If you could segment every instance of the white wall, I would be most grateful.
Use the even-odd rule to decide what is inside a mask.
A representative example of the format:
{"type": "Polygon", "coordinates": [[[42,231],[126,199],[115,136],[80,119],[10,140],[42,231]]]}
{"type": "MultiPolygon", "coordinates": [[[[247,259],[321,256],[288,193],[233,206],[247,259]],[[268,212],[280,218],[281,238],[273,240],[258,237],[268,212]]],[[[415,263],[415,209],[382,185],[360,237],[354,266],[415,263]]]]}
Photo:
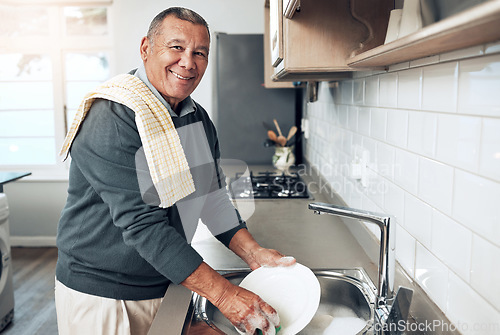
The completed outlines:
{"type": "MultiPolygon", "coordinates": [[[[226,0],[194,0],[172,1],[144,0],[114,0],[111,21],[115,53],[112,58],[112,70],[113,74],[128,72],[140,64],[139,47],[141,38],[146,34],[150,23],[154,16],[164,9],[173,6],[187,7],[196,11],[206,19],[212,32],[223,32],[235,34],[242,33],[264,33],[264,1],[226,0]]],[[[10,220],[11,242],[15,245],[54,245],[58,220],[66,199],[67,181],[31,181],[21,180],[5,186],[5,191],[8,197],[11,215],[10,220]]],[[[200,85],[193,95],[194,99],[203,105],[211,113],[212,85],[210,62],[209,67],[200,85]]]]}
{"type": "MultiPolygon", "coordinates": [[[[338,85],[321,83],[318,102],[307,103],[307,117],[310,123],[311,135],[306,145],[306,157],[323,175],[350,207],[388,213],[397,218],[396,256],[399,262],[407,272],[427,293],[464,334],[498,334],[500,323],[500,209],[500,43],[426,58],[393,66],[387,71],[357,73],[353,79],[344,81],[338,85]],[[369,151],[369,184],[367,188],[361,187],[360,182],[349,177],[349,165],[356,157],[356,149],[369,151]]],[[[376,233],[376,228],[367,224],[367,228],[376,233]]]]}

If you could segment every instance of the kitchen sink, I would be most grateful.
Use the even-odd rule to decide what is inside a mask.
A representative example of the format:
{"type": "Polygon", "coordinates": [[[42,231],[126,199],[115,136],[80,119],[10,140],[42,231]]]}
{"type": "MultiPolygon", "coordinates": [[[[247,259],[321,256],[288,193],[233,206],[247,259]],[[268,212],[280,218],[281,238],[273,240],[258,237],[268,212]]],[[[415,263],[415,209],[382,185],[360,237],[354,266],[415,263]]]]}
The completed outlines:
{"type": "MultiPolygon", "coordinates": [[[[313,270],[321,286],[321,295],[319,308],[311,321],[299,334],[323,334],[328,327],[326,334],[331,333],[372,334],[376,317],[376,303],[377,299],[376,288],[362,267],[354,269],[323,269],[313,270]],[[351,333],[347,330],[346,329],[354,329],[351,333]]],[[[182,334],[239,334],[228,320],[206,299],[194,293],[184,326],[182,334]]],[[[222,273],[226,278],[234,284],[238,285],[249,272],[249,270],[243,271],[233,271],[222,273]]]]}

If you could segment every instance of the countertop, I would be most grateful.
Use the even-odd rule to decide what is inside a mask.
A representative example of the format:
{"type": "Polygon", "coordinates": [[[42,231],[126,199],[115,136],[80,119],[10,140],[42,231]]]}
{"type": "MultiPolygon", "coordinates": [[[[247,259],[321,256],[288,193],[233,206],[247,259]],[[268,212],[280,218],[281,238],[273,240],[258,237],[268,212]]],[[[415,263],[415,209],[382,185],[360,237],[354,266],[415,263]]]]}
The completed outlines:
{"type": "Polygon", "coordinates": [[[27,176],[31,175],[31,172],[0,172],[0,192],[3,192],[3,185],[10,182],[20,179],[27,176]]]}
{"type": "MultiPolygon", "coordinates": [[[[378,247],[363,248],[340,218],[329,215],[316,215],[306,207],[312,201],[334,203],[339,200],[323,187],[321,180],[313,178],[314,172],[302,176],[309,188],[310,193],[314,199],[265,199],[252,201],[255,207],[253,213],[246,221],[249,230],[257,241],[264,247],[276,249],[285,254],[295,257],[297,261],[312,269],[329,268],[350,268],[363,267],[376,286],[377,280],[377,264],[372,261],[378,258],[378,247]],[[375,255],[368,256],[365,249],[375,251],[375,255]]],[[[149,333],[150,335],[181,334],[185,314],[192,293],[181,286],[171,285],[149,333]]],[[[198,229],[192,244],[208,264],[217,270],[248,268],[245,263],[203,229],[198,229]]],[[[396,289],[401,285],[415,290],[411,311],[412,321],[433,320],[444,317],[428,298],[404,273],[397,264],[395,283],[396,289]]],[[[252,204],[245,200],[235,203],[241,208],[241,212],[252,212],[252,204]]],[[[272,170],[272,168],[263,166],[252,166],[251,171],[272,170]]],[[[231,172],[224,170],[229,177],[231,172]]]]}

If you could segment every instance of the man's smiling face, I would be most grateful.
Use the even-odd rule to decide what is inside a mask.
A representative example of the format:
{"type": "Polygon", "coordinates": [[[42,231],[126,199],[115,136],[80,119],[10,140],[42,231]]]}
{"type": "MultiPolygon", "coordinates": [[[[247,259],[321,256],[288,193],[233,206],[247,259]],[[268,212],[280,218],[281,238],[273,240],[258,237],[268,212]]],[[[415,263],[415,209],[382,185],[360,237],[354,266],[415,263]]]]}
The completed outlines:
{"type": "Polygon", "coordinates": [[[208,32],[205,26],[179,19],[173,15],[169,15],[163,20],[161,33],[153,37],[153,42],[145,36],[141,43],[141,57],[144,63],[147,75],[150,82],[162,95],[175,111],[179,103],[190,95],[198,85],[204,74],[208,64],[208,57],[210,41],[208,32]]]}

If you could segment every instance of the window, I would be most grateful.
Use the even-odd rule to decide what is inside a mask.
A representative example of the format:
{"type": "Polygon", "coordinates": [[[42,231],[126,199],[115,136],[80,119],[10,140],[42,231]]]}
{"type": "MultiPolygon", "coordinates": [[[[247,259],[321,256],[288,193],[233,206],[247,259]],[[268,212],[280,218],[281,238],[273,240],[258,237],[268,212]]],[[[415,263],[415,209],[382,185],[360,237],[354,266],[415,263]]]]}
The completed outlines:
{"type": "Polygon", "coordinates": [[[71,6],[71,0],[65,1],[59,5],[57,0],[53,0],[44,5],[44,0],[18,1],[0,1],[0,83],[0,171],[31,171],[34,177],[59,177],[67,175],[67,164],[61,162],[58,154],[68,128],[84,95],[91,89],[110,77],[111,45],[109,2],[100,2],[96,0],[78,1],[78,6],[71,6]]]}

